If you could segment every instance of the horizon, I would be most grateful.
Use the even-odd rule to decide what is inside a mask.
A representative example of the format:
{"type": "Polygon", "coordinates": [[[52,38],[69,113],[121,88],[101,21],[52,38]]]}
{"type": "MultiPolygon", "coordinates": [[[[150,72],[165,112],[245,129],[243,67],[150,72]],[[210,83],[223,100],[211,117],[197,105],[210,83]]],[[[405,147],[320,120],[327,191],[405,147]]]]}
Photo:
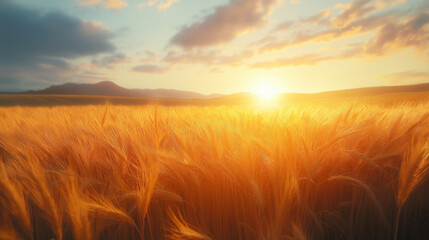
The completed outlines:
{"type": "MultiPolygon", "coordinates": [[[[16,92],[0,92],[0,94],[27,94],[32,95],[27,92],[34,92],[41,91],[54,86],[60,86],[68,84],[91,84],[93,85],[105,82],[112,83],[119,87],[124,88],[128,90],[169,90],[183,92],[187,92],[199,94],[207,96],[216,95],[220,95],[220,97],[238,94],[247,94],[258,95],[258,93],[253,91],[247,91],[228,93],[210,93],[206,94],[198,92],[190,91],[182,89],[168,88],[127,88],[120,85],[113,81],[106,80],[98,82],[90,83],[84,83],[68,82],[60,84],[54,84],[42,89],[34,89],[16,92]]],[[[277,92],[276,95],[291,94],[316,94],[321,93],[338,92],[351,90],[368,89],[374,88],[393,87],[404,87],[411,86],[428,85],[429,82],[424,82],[422,83],[411,84],[403,85],[392,85],[363,87],[351,88],[340,89],[324,91],[316,92],[277,92]]],[[[108,96],[110,95],[105,95],[108,96]]]]}
{"type": "Polygon", "coordinates": [[[190,0],[158,0],[154,1],[136,0],[72,0],[57,2],[42,0],[36,2],[0,0],[0,18],[5,24],[0,29],[0,50],[5,53],[0,58],[0,92],[18,92],[41,89],[70,82],[77,83],[95,83],[101,81],[111,81],[122,87],[132,89],[173,89],[204,94],[230,94],[242,92],[254,92],[267,86],[283,93],[312,93],[370,87],[409,85],[421,84],[429,81],[429,2],[422,0],[349,0],[330,2],[314,2],[302,0],[225,0],[213,2],[190,0]]]}

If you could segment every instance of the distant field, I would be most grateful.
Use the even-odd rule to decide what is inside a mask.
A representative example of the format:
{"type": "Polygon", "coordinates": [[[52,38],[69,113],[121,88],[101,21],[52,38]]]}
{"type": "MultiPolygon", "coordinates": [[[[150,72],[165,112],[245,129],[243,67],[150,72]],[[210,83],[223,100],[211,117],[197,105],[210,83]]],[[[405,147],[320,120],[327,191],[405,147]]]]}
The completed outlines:
{"type": "Polygon", "coordinates": [[[103,105],[108,102],[113,104],[126,105],[140,105],[153,104],[157,102],[164,105],[184,105],[188,104],[192,102],[192,100],[187,100],[165,99],[157,100],[149,98],[125,97],[96,96],[76,95],[38,95],[16,94],[11,95],[9,94],[0,95],[0,106],[59,106],[82,105],[103,105]]]}
{"type": "Polygon", "coordinates": [[[249,107],[147,106],[78,106],[45,108],[25,107],[0,108],[0,239],[261,239],[394,239],[429,239],[429,103],[410,103],[388,106],[354,103],[315,104],[273,109],[260,109],[249,107]]]}
{"type": "MultiPolygon", "coordinates": [[[[210,99],[158,99],[150,98],[128,97],[95,96],[79,95],[39,95],[17,94],[0,94],[0,106],[64,106],[103,105],[107,102],[116,105],[138,105],[157,104],[167,106],[184,106],[188,105],[199,106],[224,105],[257,105],[261,103],[256,97],[249,94],[240,94],[210,99]]],[[[403,92],[383,94],[370,94],[366,92],[358,93],[354,92],[349,94],[347,91],[339,91],[335,92],[310,94],[285,94],[278,96],[276,104],[282,106],[287,105],[315,103],[340,103],[353,101],[359,103],[394,104],[399,104],[403,102],[413,102],[415,103],[429,101],[429,92],[403,92]]]]}

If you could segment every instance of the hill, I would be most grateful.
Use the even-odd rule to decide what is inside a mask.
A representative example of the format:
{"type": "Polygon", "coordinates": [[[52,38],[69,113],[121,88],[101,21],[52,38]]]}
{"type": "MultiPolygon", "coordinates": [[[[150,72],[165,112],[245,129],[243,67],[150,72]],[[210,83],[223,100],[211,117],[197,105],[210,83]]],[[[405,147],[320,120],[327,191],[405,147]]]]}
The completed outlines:
{"type": "Polygon", "coordinates": [[[24,92],[21,94],[46,95],[44,94],[53,95],[82,95],[105,96],[134,97],[157,98],[186,99],[210,99],[210,98],[222,96],[218,94],[206,95],[194,92],[189,91],[185,91],[170,89],[128,89],[120,86],[110,81],[104,81],[98,83],[92,84],[68,83],[60,85],[54,85],[42,90],[33,90],[24,92]]]}
{"type": "MultiPolygon", "coordinates": [[[[118,105],[141,105],[157,103],[161,105],[175,106],[180,105],[246,105],[260,102],[253,94],[244,92],[227,95],[206,95],[185,91],[162,89],[129,89],[123,88],[111,82],[101,82],[96,84],[74,84],[70,83],[57,86],[53,86],[43,90],[37,91],[30,91],[20,94],[0,94],[0,106],[47,106],[70,105],[101,105],[107,102],[118,105]]],[[[364,88],[315,93],[311,94],[295,93],[282,94],[278,96],[277,102],[283,105],[309,103],[340,103],[350,100],[360,102],[364,101],[369,103],[392,104],[404,102],[416,102],[429,101],[429,84],[364,88]]]]}
{"type": "MultiPolygon", "coordinates": [[[[280,102],[306,103],[307,102],[327,102],[343,100],[363,100],[363,99],[371,101],[372,100],[392,100],[394,101],[407,99],[412,101],[429,99],[429,83],[424,84],[393,86],[387,86],[373,87],[350,89],[312,93],[290,93],[280,94],[278,98],[280,102]]],[[[254,95],[250,93],[237,93],[210,100],[215,102],[224,103],[230,101],[244,103],[254,100],[254,95]]]]}
{"type": "Polygon", "coordinates": [[[316,93],[315,95],[319,96],[340,97],[349,97],[370,96],[381,95],[385,94],[400,93],[406,93],[425,92],[429,91],[429,83],[423,83],[425,84],[410,85],[392,86],[370,87],[364,88],[348,89],[335,91],[331,91],[316,93]]]}

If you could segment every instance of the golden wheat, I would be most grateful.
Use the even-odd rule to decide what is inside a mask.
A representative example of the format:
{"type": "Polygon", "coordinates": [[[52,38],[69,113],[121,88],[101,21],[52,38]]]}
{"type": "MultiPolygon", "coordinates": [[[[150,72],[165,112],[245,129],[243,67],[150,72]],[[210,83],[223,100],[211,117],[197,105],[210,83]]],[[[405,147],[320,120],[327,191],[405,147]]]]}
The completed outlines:
{"type": "Polygon", "coordinates": [[[74,107],[20,107],[0,108],[0,239],[305,239],[361,239],[428,238],[429,195],[428,191],[429,169],[429,103],[385,105],[352,103],[331,105],[307,104],[267,110],[250,107],[217,106],[205,107],[165,107],[154,105],[128,107],[115,105],[74,107]]]}

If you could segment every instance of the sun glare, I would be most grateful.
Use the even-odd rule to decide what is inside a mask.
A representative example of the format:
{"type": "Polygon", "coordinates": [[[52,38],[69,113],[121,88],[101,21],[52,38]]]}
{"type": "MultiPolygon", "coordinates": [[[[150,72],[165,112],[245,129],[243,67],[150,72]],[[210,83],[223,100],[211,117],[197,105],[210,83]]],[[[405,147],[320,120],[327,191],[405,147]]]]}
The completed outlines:
{"type": "Polygon", "coordinates": [[[272,84],[268,83],[263,83],[265,84],[261,84],[255,91],[255,92],[259,97],[261,100],[266,101],[270,101],[274,100],[278,93],[278,91],[276,87],[272,84]]]}

